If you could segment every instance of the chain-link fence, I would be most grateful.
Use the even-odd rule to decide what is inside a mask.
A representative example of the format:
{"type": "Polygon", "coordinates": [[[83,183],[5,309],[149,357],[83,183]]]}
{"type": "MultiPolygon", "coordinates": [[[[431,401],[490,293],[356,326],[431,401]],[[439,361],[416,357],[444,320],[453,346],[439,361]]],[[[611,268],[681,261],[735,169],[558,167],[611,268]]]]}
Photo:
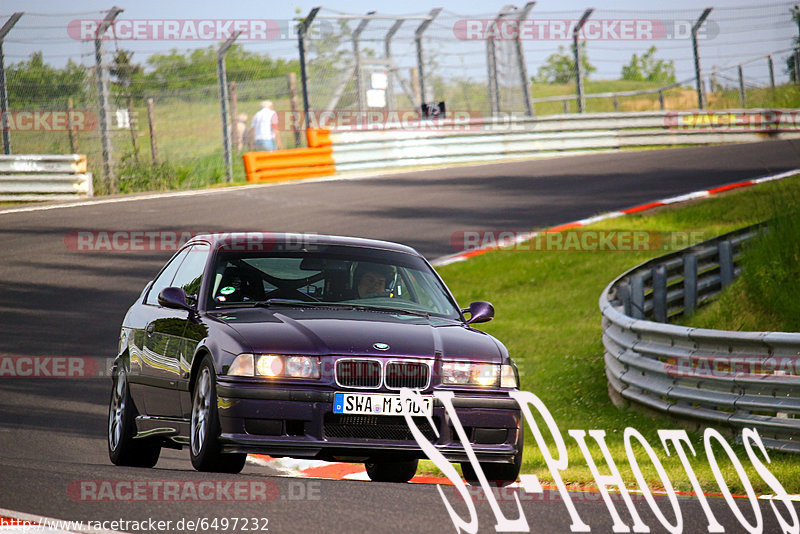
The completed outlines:
{"type": "MultiPolygon", "coordinates": [[[[263,100],[271,100],[278,114],[283,148],[295,148],[305,144],[304,126],[385,128],[410,114],[416,122],[427,114],[464,112],[471,118],[516,115],[698,108],[701,101],[709,108],[756,107],[800,107],[797,15],[792,1],[713,10],[701,21],[702,9],[544,11],[531,4],[491,12],[463,14],[440,8],[408,15],[350,14],[324,9],[281,22],[248,18],[248,24],[275,22],[276,33],[265,38],[242,35],[224,55],[227,121],[234,182],[244,178],[240,154],[253,148],[247,131],[263,100]],[[304,20],[308,25],[302,39],[302,61],[296,25],[304,20]],[[582,79],[582,98],[578,98],[578,73],[582,79]]],[[[182,31],[188,26],[199,29],[204,20],[142,21],[149,29],[142,38],[127,38],[136,22],[109,11],[73,13],[24,13],[1,38],[9,110],[2,116],[10,153],[86,153],[98,192],[191,188],[227,181],[219,58],[220,44],[235,32],[222,32],[187,50],[182,35],[164,38],[165,29],[173,21],[182,31]],[[109,18],[109,30],[97,34],[104,18],[109,18]],[[107,114],[107,136],[102,126],[107,114]]],[[[11,22],[11,13],[0,14],[0,22],[11,22]]]]}

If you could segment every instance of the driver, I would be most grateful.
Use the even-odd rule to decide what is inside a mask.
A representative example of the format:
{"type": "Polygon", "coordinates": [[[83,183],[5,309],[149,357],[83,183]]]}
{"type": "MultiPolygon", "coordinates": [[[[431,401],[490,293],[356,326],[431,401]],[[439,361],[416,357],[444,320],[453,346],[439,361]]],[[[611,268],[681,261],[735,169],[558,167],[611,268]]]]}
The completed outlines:
{"type": "Polygon", "coordinates": [[[392,266],[370,263],[362,263],[356,268],[354,276],[356,291],[359,298],[386,297],[390,297],[390,284],[394,279],[394,269],[392,266]]]}

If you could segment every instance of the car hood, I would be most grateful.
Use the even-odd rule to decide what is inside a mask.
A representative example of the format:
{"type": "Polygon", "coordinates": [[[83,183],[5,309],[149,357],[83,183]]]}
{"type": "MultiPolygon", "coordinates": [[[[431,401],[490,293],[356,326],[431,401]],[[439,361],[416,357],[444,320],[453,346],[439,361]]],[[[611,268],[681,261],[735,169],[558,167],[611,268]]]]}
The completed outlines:
{"type": "Polygon", "coordinates": [[[466,326],[459,322],[435,317],[427,318],[402,314],[356,310],[283,309],[277,310],[253,308],[212,315],[235,330],[246,345],[243,350],[260,353],[429,357],[439,354],[446,359],[452,359],[500,362],[503,356],[498,343],[492,336],[466,326]],[[387,350],[375,349],[376,344],[389,345],[387,350]]]}

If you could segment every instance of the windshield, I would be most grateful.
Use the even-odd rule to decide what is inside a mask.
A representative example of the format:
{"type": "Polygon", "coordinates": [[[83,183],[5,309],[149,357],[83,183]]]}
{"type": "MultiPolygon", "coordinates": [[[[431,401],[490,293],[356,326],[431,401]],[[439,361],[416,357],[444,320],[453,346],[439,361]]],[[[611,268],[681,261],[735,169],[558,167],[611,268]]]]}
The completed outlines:
{"type": "Polygon", "coordinates": [[[316,307],[322,304],[361,307],[376,311],[387,310],[426,314],[458,319],[461,315],[443,285],[427,263],[419,257],[406,253],[350,246],[318,246],[312,251],[293,251],[249,252],[220,250],[216,256],[209,294],[208,309],[263,303],[302,302],[316,307]]]}

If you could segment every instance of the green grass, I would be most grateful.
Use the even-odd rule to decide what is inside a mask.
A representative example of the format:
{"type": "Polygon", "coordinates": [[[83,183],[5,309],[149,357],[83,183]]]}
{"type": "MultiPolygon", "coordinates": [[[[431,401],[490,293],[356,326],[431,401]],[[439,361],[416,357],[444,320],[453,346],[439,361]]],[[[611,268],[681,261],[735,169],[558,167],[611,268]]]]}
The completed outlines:
{"type": "Polygon", "coordinates": [[[796,297],[798,280],[800,276],[800,213],[797,192],[790,187],[780,187],[781,192],[766,209],[770,212],[769,231],[745,245],[741,259],[742,275],[714,301],[701,309],[693,316],[682,320],[682,324],[705,328],[753,331],[800,331],[800,301],[796,297]]]}
{"type": "MultiPolygon", "coordinates": [[[[569,468],[561,474],[568,483],[576,485],[594,485],[593,478],[574,440],[565,433],[569,429],[605,429],[611,453],[624,479],[634,485],[635,481],[627,461],[622,438],[623,428],[630,426],[640,431],[657,451],[673,484],[678,490],[692,491],[679,460],[664,453],[656,434],[657,429],[680,428],[677,423],[659,415],[617,410],[608,399],[604,366],[598,298],[605,286],[623,271],[664,251],[638,252],[556,252],[494,251],[463,262],[442,267],[439,271],[461,304],[483,299],[492,301],[497,311],[496,320],[480,327],[503,341],[519,366],[522,390],[533,392],[543,400],[559,425],[568,447],[569,468]]],[[[776,199],[788,190],[800,195],[800,179],[794,177],[781,184],[771,183],[678,207],[665,208],[645,215],[635,215],[591,225],[589,229],[620,229],[671,232],[698,232],[704,239],[769,218],[776,199]]],[[[800,492],[800,481],[796,477],[800,456],[770,451],[770,469],[790,492],[800,492]]],[[[691,461],[705,492],[719,492],[705,456],[701,433],[693,432],[689,434],[699,456],[691,461]]],[[[534,473],[545,483],[553,481],[528,431],[522,473],[534,473]]],[[[742,446],[733,445],[757,491],[771,492],[751,467],[742,446]]],[[[733,492],[742,492],[743,488],[729,461],[719,461],[723,474],[733,492]]],[[[642,468],[650,485],[657,488],[662,485],[653,468],[643,461],[642,468]]],[[[592,448],[599,465],[603,465],[597,446],[592,448]]]]}

